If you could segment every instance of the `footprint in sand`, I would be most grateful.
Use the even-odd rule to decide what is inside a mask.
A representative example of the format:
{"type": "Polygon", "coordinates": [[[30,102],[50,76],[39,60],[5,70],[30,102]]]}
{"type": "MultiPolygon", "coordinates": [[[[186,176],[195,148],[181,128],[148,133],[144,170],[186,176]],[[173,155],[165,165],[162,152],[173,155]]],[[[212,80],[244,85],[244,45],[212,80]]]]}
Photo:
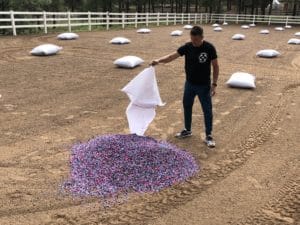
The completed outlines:
{"type": "Polygon", "coordinates": [[[256,103],[255,101],[255,105],[261,105],[263,103],[261,101],[257,101],[256,103]]]}
{"type": "Polygon", "coordinates": [[[171,135],[172,134],[174,134],[174,128],[173,127],[169,127],[167,133],[171,135]]]}
{"type": "Polygon", "coordinates": [[[12,111],[18,106],[11,104],[5,104],[4,106],[8,111],[12,111]]]}
{"type": "Polygon", "coordinates": [[[263,187],[255,178],[248,176],[247,179],[256,189],[262,189],[263,187]]]}
{"type": "Polygon", "coordinates": [[[176,113],[181,114],[182,114],[182,109],[178,109],[177,108],[176,113]]]}
{"type": "Polygon", "coordinates": [[[181,124],[181,121],[176,121],[178,122],[171,123],[170,127],[171,126],[174,127],[181,124]]]}
{"type": "Polygon", "coordinates": [[[21,115],[22,116],[27,115],[27,112],[13,112],[10,114],[15,115],[21,115]]]}
{"type": "Polygon", "coordinates": [[[219,120],[215,120],[213,123],[213,125],[217,125],[221,123],[221,121],[219,120]]]}
{"type": "Polygon", "coordinates": [[[226,112],[219,113],[224,116],[226,115],[229,115],[231,113],[228,111],[224,111],[226,112]]]}
{"type": "Polygon", "coordinates": [[[74,119],[74,115],[70,115],[65,118],[67,120],[69,120],[74,119]]]}
{"type": "Polygon", "coordinates": [[[220,99],[216,99],[218,98],[214,99],[214,103],[219,103],[220,101],[220,99]]]}
{"type": "Polygon", "coordinates": [[[42,117],[49,117],[56,116],[56,114],[50,113],[44,113],[39,115],[42,117]]]}

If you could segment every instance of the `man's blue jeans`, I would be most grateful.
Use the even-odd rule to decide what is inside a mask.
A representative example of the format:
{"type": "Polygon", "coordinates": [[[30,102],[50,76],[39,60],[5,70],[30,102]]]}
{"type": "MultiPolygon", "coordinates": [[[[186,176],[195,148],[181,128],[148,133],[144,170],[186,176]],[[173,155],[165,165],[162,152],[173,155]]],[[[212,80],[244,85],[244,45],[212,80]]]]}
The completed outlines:
{"type": "Polygon", "coordinates": [[[212,109],[212,105],[211,90],[210,85],[198,85],[192,84],[188,81],[186,81],[184,89],[183,103],[184,111],[184,115],[185,129],[191,131],[192,115],[192,110],[194,102],[195,96],[198,96],[198,98],[200,102],[204,116],[205,126],[205,131],[206,135],[210,135],[212,134],[213,114],[212,109]]]}

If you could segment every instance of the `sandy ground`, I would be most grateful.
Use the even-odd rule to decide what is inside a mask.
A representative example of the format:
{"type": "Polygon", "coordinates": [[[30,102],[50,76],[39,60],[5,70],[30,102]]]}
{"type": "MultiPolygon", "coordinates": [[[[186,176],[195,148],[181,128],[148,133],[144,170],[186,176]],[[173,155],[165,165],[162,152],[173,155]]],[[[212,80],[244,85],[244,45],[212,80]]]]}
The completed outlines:
{"type": "Polygon", "coordinates": [[[0,138],[0,225],[57,225],[72,224],[76,225],[105,224],[193,225],[244,224],[300,224],[300,201],[299,134],[300,76],[300,46],[285,44],[300,27],[276,33],[270,26],[271,35],[258,35],[259,27],[243,30],[238,26],[225,27],[223,32],[215,33],[210,26],[204,26],[206,39],[214,44],[218,50],[220,66],[220,76],[217,94],[214,98],[214,133],[218,146],[214,151],[209,151],[202,142],[203,134],[203,117],[198,101],[195,102],[193,120],[194,137],[184,140],[176,140],[173,135],[183,127],[181,103],[184,79],[183,59],[157,67],[157,75],[162,98],[168,104],[158,109],[157,116],[147,131],[147,135],[168,141],[188,150],[197,160],[202,168],[199,174],[188,181],[154,194],[133,195],[124,203],[107,209],[102,206],[98,199],[74,199],[60,193],[59,186],[69,175],[69,149],[75,142],[87,140],[93,136],[110,133],[129,133],[125,112],[128,102],[127,96],[119,90],[153,59],[174,51],[189,38],[187,30],[182,37],[170,37],[168,33],[182,26],[154,27],[151,35],[139,35],[133,30],[93,32],[82,32],[78,41],[61,42],[55,39],[56,34],[38,36],[0,37],[0,138]],[[244,71],[257,75],[257,90],[230,89],[224,84],[230,75],[237,71],[244,71]],[[59,55],[50,57],[34,57],[27,54],[33,47],[43,43],[54,43],[65,47],[59,55]],[[125,55],[138,55],[146,61],[143,66],[130,70],[118,69],[112,64],[113,60],[125,55]],[[262,59],[255,56],[256,51],[272,47],[282,53],[277,59],[262,59]],[[107,41],[116,36],[126,36],[132,40],[131,44],[123,46],[111,46],[107,41]],[[245,41],[232,41],[231,36],[236,33],[246,34],[245,41]]]}

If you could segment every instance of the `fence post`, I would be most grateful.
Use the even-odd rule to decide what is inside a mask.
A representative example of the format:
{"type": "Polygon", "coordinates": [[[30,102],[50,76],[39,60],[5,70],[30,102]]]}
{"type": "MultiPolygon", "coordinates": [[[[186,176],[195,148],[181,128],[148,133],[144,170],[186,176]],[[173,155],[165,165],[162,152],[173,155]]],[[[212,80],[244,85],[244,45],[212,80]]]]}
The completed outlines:
{"type": "Polygon", "coordinates": [[[211,14],[210,23],[213,23],[213,13],[211,14]]]}
{"type": "Polygon", "coordinates": [[[286,18],[286,22],[285,26],[287,26],[288,25],[289,17],[288,15],[286,18]]]}
{"type": "Polygon", "coordinates": [[[197,24],[197,13],[195,13],[194,23],[197,24]]]}
{"type": "Polygon", "coordinates": [[[157,16],[157,26],[159,26],[160,22],[160,13],[158,11],[157,16]]]}
{"type": "Polygon", "coordinates": [[[15,24],[14,11],[11,10],[10,12],[11,22],[13,32],[13,36],[16,36],[17,35],[16,28],[15,24]]]}
{"type": "Polygon", "coordinates": [[[136,11],[135,16],[135,28],[137,28],[138,20],[138,13],[136,11]]]}
{"type": "Polygon", "coordinates": [[[271,16],[269,16],[268,26],[269,25],[271,24],[271,16]]]}
{"type": "Polygon", "coordinates": [[[106,15],[106,30],[109,30],[109,26],[110,28],[109,24],[110,20],[109,19],[109,13],[107,10],[106,15]]]}
{"type": "Polygon", "coordinates": [[[169,13],[167,11],[166,18],[166,25],[169,25],[169,13]]]}
{"type": "Polygon", "coordinates": [[[239,15],[237,14],[236,20],[236,24],[240,23],[239,22],[239,15]]]}
{"type": "Polygon", "coordinates": [[[200,24],[202,24],[202,16],[203,16],[201,12],[200,14],[200,24]]]}
{"type": "Polygon", "coordinates": [[[44,29],[44,33],[47,34],[47,15],[45,11],[43,11],[43,21],[44,29]]]}
{"type": "Polygon", "coordinates": [[[67,13],[68,25],[68,29],[70,33],[71,31],[71,14],[69,10],[67,13]]]}
{"type": "Polygon", "coordinates": [[[182,19],[181,17],[182,23],[183,25],[184,23],[184,13],[182,13],[182,19]]]}
{"type": "Polygon", "coordinates": [[[174,25],[176,25],[177,20],[176,13],[174,15],[174,25]]]}
{"type": "Polygon", "coordinates": [[[149,25],[149,13],[147,11],[146,16],[146,27],[150,26],[149,25]]]}
{"type": "Polygon", "coordinates": [[[208,22],[208,14],[206,12],[206,25],[208,22]]]}
{"type": "Polygon", "coordinates": [[[190,12],[188,15],[188,24],[190,24],[190,12]]]}
{"type": "Polygon", "coordinates": [[[91,25],[92,27],[91,20],[91,13],[92,12],[88,11],[88,28],[90,32],[92,30],[91,25]]]}
{"type": "Polygon", "coordinates": [[[122,12],[122,29],[126,28],[125,27],[125,14],[126,13],[122,12]]]}
{"type": "Polygon", "coordinates": [[[255,21],[256,15],[254,15],[253,20],[253,22],[251,23],[255,24],[255,21]]]}

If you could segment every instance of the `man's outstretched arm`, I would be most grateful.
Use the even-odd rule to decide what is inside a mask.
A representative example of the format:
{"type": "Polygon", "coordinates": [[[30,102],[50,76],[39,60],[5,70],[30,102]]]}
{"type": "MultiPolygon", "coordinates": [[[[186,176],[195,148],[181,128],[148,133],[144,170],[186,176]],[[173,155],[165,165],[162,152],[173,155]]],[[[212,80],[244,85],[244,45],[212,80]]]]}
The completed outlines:
{"type": "Polygon", "coordinates": [[[175,53],[172,53],[163,57],[160,58],[152,61],[150,64],[150,65],[154,66],[160,63],[168,63],[178,58],[179,56],[180,58],[180,54],[177,52],[173,52],[175,53]]]}

